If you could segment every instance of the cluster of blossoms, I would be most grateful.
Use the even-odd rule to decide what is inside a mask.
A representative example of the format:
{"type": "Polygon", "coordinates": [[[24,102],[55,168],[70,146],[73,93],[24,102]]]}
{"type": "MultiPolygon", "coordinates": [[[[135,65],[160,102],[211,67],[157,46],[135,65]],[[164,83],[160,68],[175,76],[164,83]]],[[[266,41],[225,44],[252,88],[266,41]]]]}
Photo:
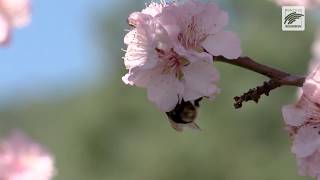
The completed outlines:
{"type": "Polygon", "coordinates": [[[316,177],[320,180],[320,66],[319,62],[320,58],[320,37],[318,33],[315,42],[312,47],[312,52],[313,58],[310,63],[310,72],[302,88],[299,89],[299,99],[297,103],[292,105],[288,105],[283,107],[283,116],[286,124],[286,128],[288,131],[293,141],[292,151],[295,155],[297,159],[299,170],[299,174],[303,176],[307,175],[312,177],[316,177]]]}
{"type": "Polygon", "coordinates": [[[16,27],[20,27],[24,26],[30,22],[30,18],[31,14],[30,9],[30,5],[29,0],[0,0],[0,45],[6,44],[10,40],[10,36],[12,29],[16,27]]]}
{"type": "Polygon", "coordinates": [[[51,180],[55,174],[54,161],[52,156],[42,147],[40,145],[33,142],[26,136],[19,132],[15,132],[10,136],[4,139],[0,143],[0,179],[3,180],[51,180]]]}
{"type": "Polygon", "coordinates": [[[130,15],[127,22],[134,27],[124,38],[124,43],[128,46],[126,52],[124,59],[124,63],[129,72],[123,77],[123,81],[129,85],[133,85],[147,89],[148,99],[156,105],[162,112],[169,112],[175,109],[176,106],[182,102],[189,102],[193,103],[198,99],[203,97],[212,98],[220,92],[217,83],[220,75],[213,65],[213,56],[224,56],[225,58],[232,59],[238,58],[241,54],[240,41],[235,33],[224,30],[228,22],[228,14],[213,3],[202,3],[191,0],[183,3],[178,2],[168,3],[164,2],[158,3],[153,2],[141,12],[135,12],[130,15]]]}
{"type": "Polygon", "coordinates": [[[294,153],[297,159],[300,172],[299,170],[300,175],[308,175],[320,179],[320,67],[318,66],[313,70],[307,78],[302,88],[302,94],[297,103],[292,105],[288,105],[283,107],[283,114],[287,128],[293,140],[292,152],[294,153]]]}
{"type": "Polygon", "coordinates": [[[286,5],[291,6],[305,6],[307,8],[314,8],[320,6],[320,0],[275,0],[277,4],[281,5],[282,6],[286,5]]]}

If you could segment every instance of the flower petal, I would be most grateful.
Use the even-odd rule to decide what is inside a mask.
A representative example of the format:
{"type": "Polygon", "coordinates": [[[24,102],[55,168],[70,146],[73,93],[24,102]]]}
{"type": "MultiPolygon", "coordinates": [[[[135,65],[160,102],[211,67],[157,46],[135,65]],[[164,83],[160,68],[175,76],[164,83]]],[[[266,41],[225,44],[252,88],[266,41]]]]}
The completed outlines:
{"type": "Polygon", "coordinates": [[[306,157],[311,155],[315,152],[320,148],[320,127],[318,126],[305,126],[300,128],[296,136],[295,137],[292,148],[292,152],[296,154],[297,157],[301,158],[306,157]]]}
{"type": "Polygon", "coordinates": [[[240,41],[236,34],[232,32],[228,31],[226,31],[215,35],[211,35],[206,38],[202,45],[209,53],[215,56],[223,56],[229,59],[235,59],[241,56],[242,51],[240,45],[240,41]]]}
{"type": "Polygon", "coordinates": [[[140,26],[135,29],[131,31],[126,35],[124,39],[124,43],[128,45],[124,59],[124,63],[127,69],[133,68],[136,67],[151,68],[155,66],[157,62],[157,56],[155,52],[155,43],[150,37],[147,30],[140,26]]]}
{"type": "Polygon", "coordinates": [[[309,76],[307,77],[305,82],[302,88],[303,89],[303,93],[314,102],[320,104],[320,65],[318,64],[316,64],[316,65],[313,69],[309,76]]]}
{"type": "Polygon", "coordinates": [[[153,77],[158,76],[161,74],[161,69],[148,69],[134,68],[129,70],[129,73],[122,77],[123,82],[128,85],[137,85],[135,86],[146,88],[153,77]]]}
{"type": "Polygon", "coordinates": [[[166,3],[161,3],[163,2],[159,3],[151,2],[146,8],[142,10],[142,13],[149,15],[153,17],[161,13],[164,7],[168,6],[167,5],[166,3]]]}
{"type": "Polygon", "coordinates": [[[299,108],[295,105],[285,105],[287,106],[283,106],[282,109],[283,118],[284,118],[286,124],[290,126],[294,126],[296,127],[301,126],[304,122],[305,118],[306,120],[306,115],[304,110],[300,108],[299,108]]]}
{"type": "Polygon", "coordinates": [[[176,79],[173,75],[163,74],[164,75],[160,75],[153,78],[152,79],[148,85],[148,96],[149,100],[155,104],[160,110],[164,112],[168,112],[174,109],[180,99],[180,94],[182,94],[183,90],[183,86],[181,82],[176,79]]]}
{"type": "Polygon", "coordinates": [[[152,16],[139,12],[134,12],[130,14],[128,20],[128,24],[136,27],[137,26],[143,24],[148,21],[152,19],[152,16]]]}
{"type": "Polygon", "coordinates": [[[184,48],[181,44],[175,44],[175,48],[174,48],[177,53],[181,56],[188,60],[188,61],[193,62],[204,61],[210,64],[213,64],[213,59],[212,55],[209,54],[204,52],[197,52],[193,50],[188,50],[184,48]]]}
{"type": "Polygon", "coordinates": [[[219,89],[216,85],[219,79],[219,73],[213,65],[202,61],[200,61],[196,63],[192,63],[185,67],[183,71],[184,75],[185,90],[184,93],[183,97],[185,101],[195,100],[201,97],[210,97],[218,93],[219,93],[219,89]]]}
{"type": "Polygon", "coordinates": [[[28,24],[31,20],[31,11],[30,4],[29,0],[0,0],[1,7],[3,11],[7,14],[13,26],[18,27],[24,26],[28,24]]]}
{"type": "Polygon", "coordinates": [[[201,9],[200,13],[196,15],[195,16],[197,24],[198,27],[202,27],[200,28],[204,30],[203,31],[209,34],[215,34],[218,32],[223,30],[228,23],[229,19],[228,13],[224,11],[219,9],[219,8],[216,4],[212,3],[196,3],[198,4],[198,8],[201,9]],[[210,19],[210,21],[207,20],[210,19]]]}
{"type": "Polygon", "coordinates": [[[10,34],[10,26],[6,17],[0,14],[0,45],[6,44],[9,40],[10,34]]]}

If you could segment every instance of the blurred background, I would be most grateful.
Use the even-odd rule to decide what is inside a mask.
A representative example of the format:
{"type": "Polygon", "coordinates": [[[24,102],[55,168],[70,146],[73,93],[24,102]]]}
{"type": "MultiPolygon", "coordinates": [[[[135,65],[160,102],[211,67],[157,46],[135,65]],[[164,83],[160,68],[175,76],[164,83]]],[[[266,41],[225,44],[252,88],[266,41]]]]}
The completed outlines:
{"type": "MultiPolygon", "coordinates": [[[[216,64],[221,73],[220,85],[222,92],[215,101],[203,101],[198,122],[204,131],[198,133],[188,129],[183,133],[177,133],[170,126],[164,114],[158,111],[147,99],[145,90],[124,85],[120,79],[126,72],[121,58],[125,54],[120,50],[124,47],[123,40],[127,27],[126,20],[131,11],[139,11],[145,7],[146,0],[57,0],[53,1],[33,0],[33,17],[31,26],[15,31],[13,41],[9,48],[0,48],[0,135],[3,136],[13,129],[21,129],[48,148],[55,155],[58,172],[57,180],[197,180],[268,180],[279,179],[304,180],[308,178],[298,176],[295,159],[290,152],[290,140],[284,129],[284,124],[281,115],[281,106],[296,101],[296,88],[288,87],[280,88],[272,92],[270,97],[262,97],[260,104],[246,103],[240,111],[233,108],[233,97],[239,95],[256,86],[262,84],[265,78],[254,73],[225,64],[216,64]]],[[[231,21],[228,28],[238,33],[241,39],[244,53],[260,62],[297,74],[305,74],[311,57],[310,50],[314,37],[319,13],[310,10],[306,17],[307,21],[306,32],[281,32],[281,8],[267,0],[254,1],[250,0],[219,0],[218,5],[230,13],[231,21]]]]}

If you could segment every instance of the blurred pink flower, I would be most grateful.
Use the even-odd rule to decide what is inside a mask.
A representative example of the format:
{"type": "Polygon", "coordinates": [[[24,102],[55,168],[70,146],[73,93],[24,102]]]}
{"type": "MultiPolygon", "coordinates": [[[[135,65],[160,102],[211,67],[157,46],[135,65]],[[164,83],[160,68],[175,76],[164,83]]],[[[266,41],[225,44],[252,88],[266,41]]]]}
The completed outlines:
{"type": "Polygon", "coordinates": [[[283,6],[305,6],[307,8],[314,8],[320,5],[320,0],[275,0],[278,5],[283,6]]]}
{"type": "Polygon", "coordinates": [[[318,31],[316,34],[315,40],[312,46],[312,53],[314,60],[319,61],[320,61],[320,28],[319,26],[318,31]]]}
{"type": "Polygon", "coordinates": [[[283,116],[287,126],[287,129],[292,137],[293,141],[292,151],[296,156],[298,162],[299,170],[299,175],[308,175],[320,179],[320,66],[316,66],[307,78],[302,88],[302,94],[297,104],[284,106],[283,109],[283,116]]]}
{"type": "Polygon", "coordinates": [[[20,133],[15,132],[0,143],[0,179],[3,180],[51,180],[53,177],[55,172],[54,165],[54,161],[51,155],[38,144],[34,143],[24,135],[20,133]]]}
{"type": "Polygon", "coordinates": [[[221,10],[215,5],[211,3],[200,3],[193,1],[188,1],[185,3],[152,3],[145,9],[140,12],[135,12],[130,15],[128,19],[129,24],[135,27],[124,37],[124,43],[128,46],[124,60],[126,68],[129,69],[129,73],[123,77],[123,81],[127,84],[147,88],[148,94],[148,98],[162,111],[167,112],[172,110],[182,99],[186,101],[193,101],[202,97],[214,97],[219,91],[216,85],[219,79],[219,73],[213,66],[213,60],[212,55],[217,56],[221,55],[231,59],[238,58],[241,54],[240,41],[234,33],[223,30],[228,22],[228,17],[227,13],[221,10]]]}
{"type": "Polygon", "coordinates": [[[31,11],[30,4],[29,0],[0,0],[0,44],[4,44],[7,43],[10,37],[10,33],[12,28],[17,27],[21,27],[26,25],[30,22],[31,18],[31,11]]]}

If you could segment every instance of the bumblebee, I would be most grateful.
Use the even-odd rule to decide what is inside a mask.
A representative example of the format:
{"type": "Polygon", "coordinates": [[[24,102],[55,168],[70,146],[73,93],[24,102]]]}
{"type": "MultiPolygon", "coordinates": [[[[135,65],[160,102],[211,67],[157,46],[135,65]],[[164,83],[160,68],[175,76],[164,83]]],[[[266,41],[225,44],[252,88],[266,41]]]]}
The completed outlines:
{"type": "Polygon", "coordinates": [[[201,129],[193,122],[195,122],[197,115],[197,109],[198,109],[200,105],[200,101],[203,99],[201,97],[193,102],[187,101],[182,100],[181,103],[177,104],[174,110],[171,111],[166,113],[171,122],[172,125],[175,130],[180,131],[182,130],[182,127],[180,126],[186,125],[191,127],[195,129],[201,129]]]}

